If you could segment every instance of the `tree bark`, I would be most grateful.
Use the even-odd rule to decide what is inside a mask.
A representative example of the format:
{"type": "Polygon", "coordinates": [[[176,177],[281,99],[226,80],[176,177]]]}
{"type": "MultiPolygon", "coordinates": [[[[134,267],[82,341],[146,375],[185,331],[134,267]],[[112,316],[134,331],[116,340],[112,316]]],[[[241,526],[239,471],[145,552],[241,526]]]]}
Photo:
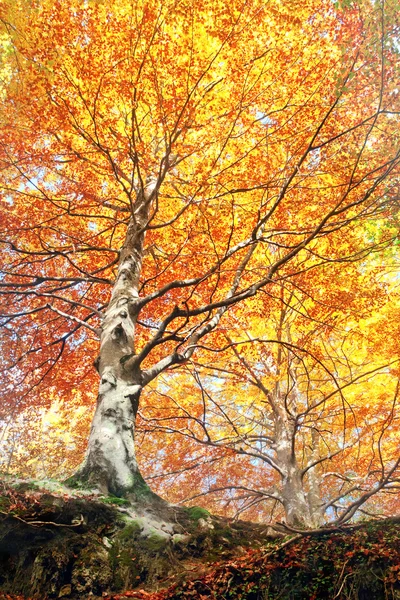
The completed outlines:
{"type": "Polygon", "coordinates": [[[141,488],[145,485],[139,470],[135,454],[135,419],[140,395],[141,387],[116,378],[113,372],[109,371],[102,376],[96,410],[93,420],[85,459],[76,475],[76,479],[96,487],[104,494],[110,493],[117,496],[122,496],[129,492],[135,493],[137,487],[141,488]]]}
{"type": "Polygon", "coordinates": [[[144,247],[144,232],[148,217],[152,194],[152,189],[148,187],[143,194],[138,194],[128,227],[124,245],[121,250],[117,275],[110,302],[106,311],[102,328],[100,351],[96,364],[100,377],[100,383],[96,409],[91,428],[86,455],[81,467],[71,479],[98,488],[104,494],[110,493],[120,497],[129,493],[141,495],[145,492],[150,493],[140,473],[135,454],[135,422],[142,388],[141,373],[139,369],[127,368],[128,361],[135,353],[135,331],[138,309],[138,294],[144,247]]]}
{"type": "Polygon", "coordinates": [[[324,521],[324,516],[322,508],[321,493],[320,486],[321,482],[318,461],[319,455],[319,433],[314,427],[311,432],[311,451],[309,459],[310,464],[317,463],[316,465],[310,468],[307,472],[307,477],[308,487],[307,498],[312,519],[311,525],[316,528],[321,526],[324,521]]]}
{"type": "Polygon", "coordinates": [[[275,445],[276,462],[281,472],[281,500],[285,510],[286,522],[293,527],[310,529],[321,525],[321,516],[319,488],[316,474],[312,468],[307,474],[311,477],[309,490],[307,490],[301,467],[297,462],[294,445],[296,432],[293,420],[286,413],[282,408],[276,416],[275,437],[277,441],[275,445]]]}
{"type": "Polygon", "coordinates": [[[301,528],[313,528],[312,516],[305,492],[301,480],[300,471],[296,465],[290,465],[282,482],[282,497],[286,515],[286,520],[289,525],[301,528]]]}

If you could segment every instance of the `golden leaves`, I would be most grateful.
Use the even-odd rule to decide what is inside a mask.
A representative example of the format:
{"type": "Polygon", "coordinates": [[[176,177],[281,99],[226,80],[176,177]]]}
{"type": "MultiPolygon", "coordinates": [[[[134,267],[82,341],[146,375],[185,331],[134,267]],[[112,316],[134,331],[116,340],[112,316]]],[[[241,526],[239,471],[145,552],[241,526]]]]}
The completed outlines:
{"type": "MultiPolygon", "coordinates": [[[[378,35],[379,13],[371,3],[361,2],[356,9],[340,10],[324,0],[224,2],[174,2],[167,0],[110,3],[72,0],[32,3],[20,0],[6,3],[5,26],[0,43],[6,54],[0,68],[5,104],[1,119],[1,181],[8,232],[4,236],[9,270],[0,282],[14,286],[19,311],[39,311],[16,317],[20,360],[15,372],[24,371],[24,383],[46,388],[55,369],[54,350],[60,351],[57,385],[62,396],[79,381],[84,390],[82,402],[90,402],[95,394],[95,374],[88,369],[97,347],[91,335],[107,302],[129,219],[135,217],[136,199],[152,178],[160,177],[146,229],[140,293],[142,297],[176,280],[196,279],[196,284],[176,286],[142,310],[137,326],[136,351],[140,351],[175,305],[191,310],[226,299],[265,280],[257,295],[225,312],[217,329],[203,338],[184,376],[164,380],[152,397],[152,417],[165,418],[154,397],[164,399],[169,419],[178,402],[178,417],[185,419],[184,435],[201,431],[202,400],[212,406],[210,426],[228,438],[221,460],[228,462],[241,434],[246,440],[253,430],[271,427],[265,408],[272,401],[254,383],[258,380],[272,393],[286,395],[293,409],[307,411],[314,426],[330,428],[324,440],[333,447],[348,415],[343,396],[361,414],[361,399],[372,385],[384,406],[388,401],[381,384],[367,378],[351,383],[370,364],[374,368],[397,352],[397,296],[394,281],[383,281],[368,253],[386,247],[396,232],[396,224],[383,228],[398,195],[398,104],[395,53],[389,43],[389,17],[384,20],[384,51],[378,35]],[[85,365],[78,376],[72,367],[75,360],[85,365]],[[77,325],[93,323],[89,334],[77,325]],[[390,322],[390,335],[385,334],[384,321],[390,322]],[[340,389],[349,383],[348,397],[340,389]]],[[[212,309],[188,318],[181,316],[167,341],[156,345],[147,359],[149,364],[187,346],[190,335],[216,314],[212,309]]],[[[196,452],[193,438],[185,452],[193,467],[196,452]]],[[[310,443],[310,422],[306,422],[300,449],[310,443]]],[[[64,422],[53,412],[53,425],[64,429],[64,422]]],[[[247,469],[244,460],[237,469],[241,477],[247,469]]]]}

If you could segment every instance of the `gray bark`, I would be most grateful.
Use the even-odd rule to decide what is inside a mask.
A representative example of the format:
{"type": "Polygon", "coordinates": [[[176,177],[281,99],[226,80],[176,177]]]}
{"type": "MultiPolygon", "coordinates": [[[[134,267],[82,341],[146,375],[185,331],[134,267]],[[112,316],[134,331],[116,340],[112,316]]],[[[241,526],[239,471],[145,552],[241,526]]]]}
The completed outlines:
{"type": "Polygon", "coordinates": [[[275,405],[275,410],[280,413],[276,415],[275,428],[275,442],[276,463],[281,473],[281,500],[285,510],[287,524],[299,528],[314,528],[320,526],[322,522],[321,504],[318,475],[315,466],[307,472],[307,488],[302,467],[298,464],[294,447],[295,435],[294,421],[286,412],[282,406],[275,405]]]}
{"type": "Polygon", "coordinates": [[[143,194],[138,194],[128,228],[124,245],[121,250],[117,275],[110,302],[105,314],[102,330],[99,356],[97,362],[100,379],[100,383],[96,409],[89,438],[85,459],[74,479],[96,487],[103,493],[110,493],[119,496],[132,492],[143,491],[146,487],[140,473],[135,454],[135,422],[142,386],[140,369],[128,368],[128,361],[135,353],[135,331],[138,308],[138,293],[144,246],[144,232],[151,202],[152,189],[148,187],[143,194]]]}
{"type": "MultiPolygon", "coordinates": [[[[318,463],[314,467],[310,468],[307,472],[308,489],[307,498],[310,509],[310,512],[312,519],[311,525],[316,528],[322,525],[324,521],[324,514],[322,508],[321,493],[320,484],[321,482],[318,463]]],[[[311,440],[312,444],[309,462],[311,463],[317,463],[320,457],[319,450],[319,432],[313,427],[311,434],[311,440]]]]}
{"type": "Polygon", "coordinates": [[[141,387],[116,378],[111,370],[102,377],[96,410],[92,424],[85,460],[75,477],[97,488],[104,494],[111,493],[120,497],[128,492],[135,492],[135,487],[144,485],[136,460],[134,440],[136,412],[139,400],[141,387]]]}

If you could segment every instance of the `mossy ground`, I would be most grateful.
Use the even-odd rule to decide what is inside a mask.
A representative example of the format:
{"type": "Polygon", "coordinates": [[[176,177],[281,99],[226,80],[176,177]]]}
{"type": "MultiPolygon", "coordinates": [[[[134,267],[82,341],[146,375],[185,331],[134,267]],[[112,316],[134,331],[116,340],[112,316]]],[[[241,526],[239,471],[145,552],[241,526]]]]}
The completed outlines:
{"type": "Polygon", "coordinates": [[[148,600],[206,600],[334,600],[399,600],[400,593],[400,520],[370,522],[358,528],[349,527],[342,531],[304,537],[293,541],[282,541],[275,546],[258,550],[249,550],[238,559],[216,563],[203,575],[175,585],[161,592],[142,597],[148,600]]]}
{"type": "Polygon", "coordinates": [[[211,517],[206,510],[196,507],[187,509],[169,505],[155,497],[154,503],[131,503],[127,500],[111,496],[89,495],[81,490],[69,490],[61,485],[57,493],[42,489],[39,482],[18,482],[16,486],[4,487],[0,502],[3,519],[0,523],[0,594],[22,594],[25,598],[34,594],[42,599],[57,598],[62,589],[62,597],[79,600],[91,594],[98,595],[146,586],[147,590],[166,587],[173,581],[184,579],[187,573],[204,572],[204,564],[215,559],[222,548],[226,557],[233,557],[242,546],[251,544],[257,537],[260,545],[265,538],[261,527],[248,525],[247,541],[243,531],[232,529],[231,536],[227,532],[229,525],[226,520],[211,517]]]}
{"type": "Polygon", "coordinates": [[[198,506],[187,509],[161,504],[152,513],[148,505],[143,512],[138,505],[115,502],[115,498],[83,497],[51,492],[37,485],[5,488],[0,496],[0,598],[29,598],[34,596],[42,600],[61,597],[71,600],[79,600],[90,597],[124,598],[123,590],[133,590],[129,596],[149,600],[183,600],[187,599],[242,600],[400,600],[400,521],[370,522],[357,527],[290,540],[269,537],[268,527],[243,522],[232,523],[225,519],[214,517],[198,506]]]}
{"type": "Polygon", "coordinates": [[[128,505],[130,504],[128,500],[124,498],[121,498],[113,496],[108,496],[106,497],[100,497],[99,500],[104,503],[107,504],[112,504],[120,506],[128,505]]]}

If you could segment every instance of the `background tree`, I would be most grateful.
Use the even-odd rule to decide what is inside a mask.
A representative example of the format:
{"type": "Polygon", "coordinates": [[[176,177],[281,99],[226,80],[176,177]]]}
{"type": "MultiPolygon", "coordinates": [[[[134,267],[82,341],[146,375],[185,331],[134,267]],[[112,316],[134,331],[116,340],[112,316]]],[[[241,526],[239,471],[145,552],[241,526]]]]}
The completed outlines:
{"type": "MultiPolygon", "coordinates": [[[[328,265],[364,260],[368,254],[386,248],[398,234],[390,219],[397,199],[399,161],[397,16],[395,4],[357,4],[343,8],[314,0],[303,4],[253,1],[232,3],[150,2],[123,3],[117,8],[71,0],[61,3],[5,3],[2,8],[4,56],[4,105],[1,132],[2,188],[5,227],[1,235],[5,258],[1,281],[3,325],[4,421],[15,418],[15,413],[79,389],[84,403],[93,400],[94,377],[92,365],[100,335],[100,350],[96,365],[100,375],[100,389],[86,456],[76,478],[118,495],[134,493],[143,486],[134,451],[134,426],[142,390],[163,373],[194,360],[215,361],[214,352],[230,344],[243,383],[246,355],[234,344],[256,326],[257,319],[285,313],[285,294],[280,295],[286,281],[295,289],[297,280],[328,265]],[[367,235],[366,222],[390,223],[379,235],[367,235]]],[[[277,352],[284,352],[287,364],[294,360],[286,338],[277,352]]],[[[253,345],[254,352],[263,352],[263,341],[253,345]]]]}
{"type": "MultiPolygon", "coordinates": [[[[363,277],[355,277],[360,265],[333,265],[337,308],[333,297],[328,305],[325,301],[328,291],[321,284],[327,274],[317,270],[313,275],[297,279],[295,289],[286,281],[274,303],[277,311],[269,309],[267,322],[253,313],[243,333],[244,315],[223,344],[214,347],[214,361],[193,360],[186,367],[187,374],[163,377],[150,396],[141,414],[141,428],[147,444],[161,444],[156,456],[162,457],[163,432],[172,439],[166,457],[147,467],[147,472],[178,501],[202,498],[209,494],[216,495],[215,506],[222,503],[233,506],[237,516],[245,511],[254,516],[272,511],[276,519],[284,515],[291,525],[319,526],[326,519],[339,523],[350,519],[359,507],[368,511],[368,502],[380,489],[385,491],[378,510],[385,512],[386,496],[396,493],[398,458],[397,426],[398,376],[397,351],[386,342],[387,325],[392,322],[385,309],[377,312],[388,291],[382,282],[371,285],[378,275],[370,260],[363,263],[363,277]],[[182,444],[181,437],[185,440],[186,451],[178,468],[168,469],[167,458],[177,452],[182,444]],[[348,288],[350,272],[358,287],[348,288]],[[161,394],[165,400],[162,405],[157,400],[161,394]],[[318,301],[319,291],[324,301],[318,301]]],[[[397,294],[393,285],[391,311],[397,294]]],[[[252,307],[254,311],[261,308],[258,299],[252,307]]]]}

